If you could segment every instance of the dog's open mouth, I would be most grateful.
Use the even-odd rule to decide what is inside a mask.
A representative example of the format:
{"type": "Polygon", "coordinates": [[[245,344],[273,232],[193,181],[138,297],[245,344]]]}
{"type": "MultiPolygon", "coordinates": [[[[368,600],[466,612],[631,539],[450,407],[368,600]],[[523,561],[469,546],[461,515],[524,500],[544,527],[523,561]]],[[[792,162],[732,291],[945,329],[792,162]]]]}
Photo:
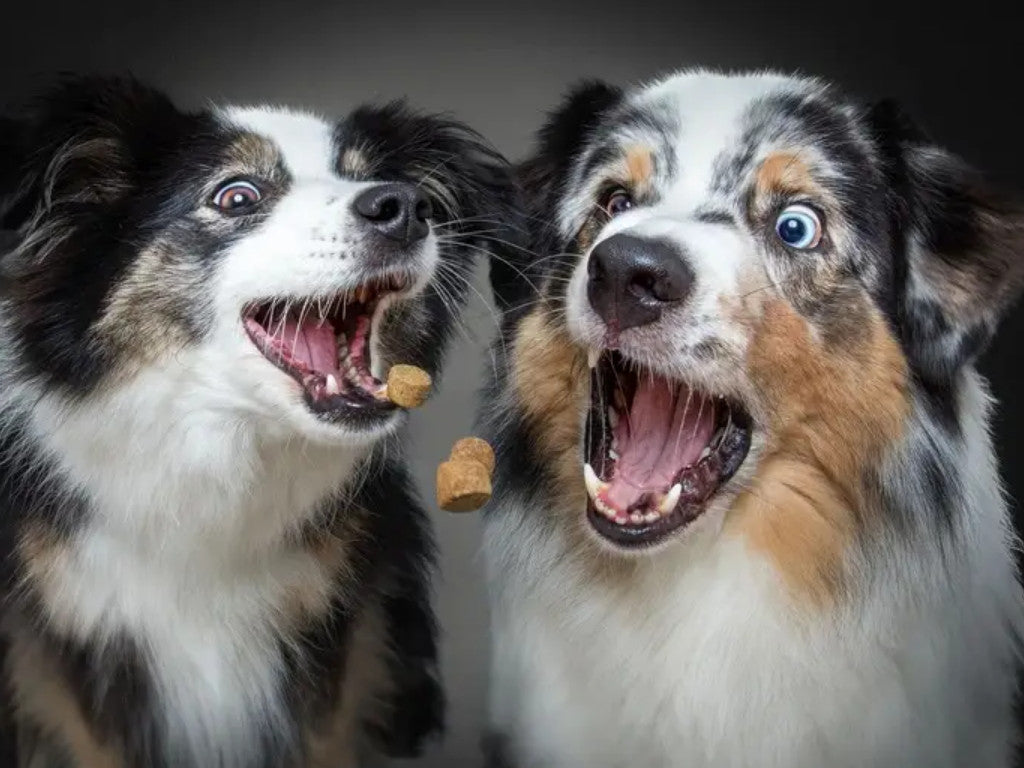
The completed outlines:
{"type": "Polygon", "coordinates": [[[750,419],[738,403],[690,388],[687,384],[635,366],[615,352],[604,353],[592,371],[590,407],[586,423],[584,472],[589,497],[588,518],[597,533],[618,546],[632,548],[653,545],[697,519],[712,496],[734,475],[746,457],[750,444],[750,419]]]}
{"type": "Polygon", "coordinates": [[[407,287],[408,281],[401,277],[391,277],[380,281],[366,284],[350,292],[330,297],[285,300],[277,299],[251,304],[244,313],[243,320],[247,333],[259,351],[274,365],[292,377],[302,386],[307,404],[316,413],[327,415],[358,409],[361,415],[389,412],[395,408],[382,394],[384,384],[371,371],[371,338],[388,298],[407,287]]]}

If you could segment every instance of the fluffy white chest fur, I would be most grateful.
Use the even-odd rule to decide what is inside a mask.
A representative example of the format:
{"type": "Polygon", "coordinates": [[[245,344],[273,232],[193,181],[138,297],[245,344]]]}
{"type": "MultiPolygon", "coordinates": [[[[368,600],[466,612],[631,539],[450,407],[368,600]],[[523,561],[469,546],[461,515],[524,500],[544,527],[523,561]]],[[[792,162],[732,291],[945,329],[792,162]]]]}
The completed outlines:
{"type": "MultiPolygon", "coordinates": [[[[674,549],[638,561],[632,578],[618,590],[606,577],[596,582],[559,533],[524,524],[515,508],[496,512],[486,531],[493,609],[492,727],[511,742],[518,768],[589,766],[596,768],[789,768],[1009,766],[1014,651],[1011,625],[1021,617],[1002,502],[990,462],[991,450],[979,419],[968,428],[966,455],[976,457],[964,471],[973,503],[954,553],[938,554],[932,541],[890,555],[894,564],[863,578],[857,600],[834,609],[798,607],[775,572],[741,540],[720,538],[707,548],[674,549]]],[[[534,521],[545,512],[529,510],[534,521]]]]}
{"type": "Polygon", "coordinates": [[[278,689],[283,666],[280,642],[297,595],[327,603],[338,586],[331,567],[285,535],[313,517],[319,504],[343,487],[365,450],[284,440],[209,406],[216,390],[184,385],[174,365],[144,376],[109,400],[70,413],[38,407],[32,425],[57,457],[73,486],[85,492],[97,514],[75,535],[76,545],[38,576],[52,626],[80,640],[127,635],[141,648],[154,683],[169,743],[191,755],[196,764],[244,765],[258,747],[262,729],[274,729],[286,705],[278,689]]]}
{"type": "Polygon", "coordinates": [[[571,565],[548,572],[544,583],[507,584],[496,604],[493,630],[495,645],[492,709],[496,725],[511,735],[520,755],[529,756],[521,768],[575,766],[655,768],[682,766],[819,768],[823,766],[1008,766],[1005,712],[991,710],[981,696],[987,682],[1009,674],[1002,638],[992,637],[980,649],[972,629],[992,622],[990,596],[979,606],[967,589],[957,605],[871,609],[816,625],[803,623],[782,601],[772,574],[736,544],[721,545],[678,584],[674,574],[654,567],[644,578],[644,590],[604,595],[574,581],[571,565]]]}

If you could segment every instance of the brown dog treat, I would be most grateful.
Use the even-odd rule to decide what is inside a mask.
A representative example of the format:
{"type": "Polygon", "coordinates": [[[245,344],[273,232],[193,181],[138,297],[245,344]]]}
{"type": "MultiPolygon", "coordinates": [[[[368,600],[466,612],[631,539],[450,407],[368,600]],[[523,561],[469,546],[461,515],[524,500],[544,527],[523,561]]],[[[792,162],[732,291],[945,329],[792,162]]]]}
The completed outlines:
{"type": "Polygon", "coordinates": [[[485,440],[474,437],[467,437],[456,442],[451,450],[450,461],[476,461],[485,466],[489,476],[493,473],[495,465],[495,458],[492,448],[485,440]]]}
{"type": "Polygon", "coordinates": [[[424,403],[431,389],[431,377],[427,372],[415,366],[401,364],[392,366],[389,371],[385,391],[386,398],[403,408],[413,408],[418,407],[424,403]]]}
{"type": "Polygon", "coordinates": [[[485,465],[478,461],[453,459],[439,464],[436,480],[437,503],[441,509],[452,512],[467,512],[477,510],[488,501],[492,493],[490,473],[485,465]]]}

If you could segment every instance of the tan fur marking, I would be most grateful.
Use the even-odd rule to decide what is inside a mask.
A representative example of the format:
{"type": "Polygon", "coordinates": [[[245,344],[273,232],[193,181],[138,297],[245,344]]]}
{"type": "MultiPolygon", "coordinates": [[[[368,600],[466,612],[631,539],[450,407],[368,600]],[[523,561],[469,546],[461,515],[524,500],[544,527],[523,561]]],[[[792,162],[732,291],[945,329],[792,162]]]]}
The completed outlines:
{"type": "Polygon", "coordinates": [[[625,163],[627,174],[630,190],[646,190],[651,183],[653,174],[653,158],[650,148],[642,145],[631,146],[626,152],[625,163]]]}
{"type": "Polygon", "coordinates": [[[795,152],[776,152],[768,156],[759,167],[756,178],[756,192],[760,198],[776,193],[807,196],[817,199],[829,197],[827,193],[814,178],[810,166],[800,154],[795,152]]]}
{"type": "Polygon", "coordinates": [[[554,463],[556,477],[568,487],[582,487],[582,470],[580,462],[580,429],[586,374],[586,363],[582,353],[570,340],[566,332],[550,323],[542,307],[522,320],[516,336],[513,370],[515,393],[540,444],[540,451],[554,463]]]}
{"type": "Polygon", "coordinates": [[[901,438],[909,408],[906,359],[878,311],[865,299],[859,307],[865,331],[849,348],[825,347],[815,338],[807,322],[782,300],[766,303],[763,319],[752,342],[748,363],[750,375],[764,399],[768,442],[750,490],[739,497],[730,514],[729,527],[742,533],[753,547],[766,553],[792,587],[818,604],[832,601],[842,585],[843,557],[854,533],[877,513],[860,482],[866,469],[878,461],[886,449],[901,438]]]}
{"type": "Polygon", "coordinates": [[[175,299],[193,294],[198,276],[195,267],[185,262],[170,248],[157,243],[141,253],[123,280],[119,282],[109,298],[104,312],[95,326],[96,333],[121,350],[130,350],[134,364],[139,365],[158,360],[188,343],[188,333],[176,314],[175,299]]]}
{"type": "Polygon", "coordinates": [[[90,729],[72,693],[54,670],[57,661],[47,658],[28,633],[18,632],[11,638],[6,667],[18,719],[39,729],[48,740],[57,740],[70,754],[74,765],[90,768],[120,768],[123,763],[116,750],[105,744],[90,729]]]}
{"type": "Polygon", "coordinates": [[[360,737],[363,723],[377,716],[382,702],[388,694],[391,683],[386,664],[387,645],[385,623],[378,607],[369,605],[362,615],[352,634],[350,649],[344,666],[345,675],[340,697],[336,706],[317,727],[307,730],[308,768],[355,768],[359,765],[360,737]]]}

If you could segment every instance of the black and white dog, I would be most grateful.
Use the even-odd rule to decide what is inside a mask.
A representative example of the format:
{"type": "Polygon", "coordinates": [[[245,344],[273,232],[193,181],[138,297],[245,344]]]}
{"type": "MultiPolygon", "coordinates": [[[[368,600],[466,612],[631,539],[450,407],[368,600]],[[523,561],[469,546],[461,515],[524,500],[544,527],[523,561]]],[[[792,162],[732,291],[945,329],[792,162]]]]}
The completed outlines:
{"type": "Polygon", "coordinates": [[[416,113],[399,104],[359,108],[338,123],[275,107],[182,112],[161,94],[128,80],[72,79],[47,94],[23,120],[3,123],[4,227],[14,235],[0,263],[0,527],[3,533],[5,674],[23,766],[352,766],[365,754],[410,755],[443,726],[429,585],[432,544],[423,509],[413,494],[397,441],[404,413],[375,395],[389,366],[398,361],[437,371],[476,253],[490,246],[516,197],[505,164],[474,132],[446,118],[416,113]]]}
{"type": "Polygon", "coordinates": [[[1012,554],[1014,544],[988,431],[990,397],[973,363],[1024,283],[1024,207],[990,188],[979,174],[931,141],[890,104],[860,105],[820,82],[767,74],[725,76],[698,70],[627,91],[592,83],[573,92],[540,133],[538,150],[522,169],[536,256],[523,281],[501,264],[494,285],[507,315],[483,418],[499,458],[485,541],[493,608],[492,762],[522,768],[730,768],[1007,767],[1014,738],[1012,703],[1023,606],[1012,554]]]}

